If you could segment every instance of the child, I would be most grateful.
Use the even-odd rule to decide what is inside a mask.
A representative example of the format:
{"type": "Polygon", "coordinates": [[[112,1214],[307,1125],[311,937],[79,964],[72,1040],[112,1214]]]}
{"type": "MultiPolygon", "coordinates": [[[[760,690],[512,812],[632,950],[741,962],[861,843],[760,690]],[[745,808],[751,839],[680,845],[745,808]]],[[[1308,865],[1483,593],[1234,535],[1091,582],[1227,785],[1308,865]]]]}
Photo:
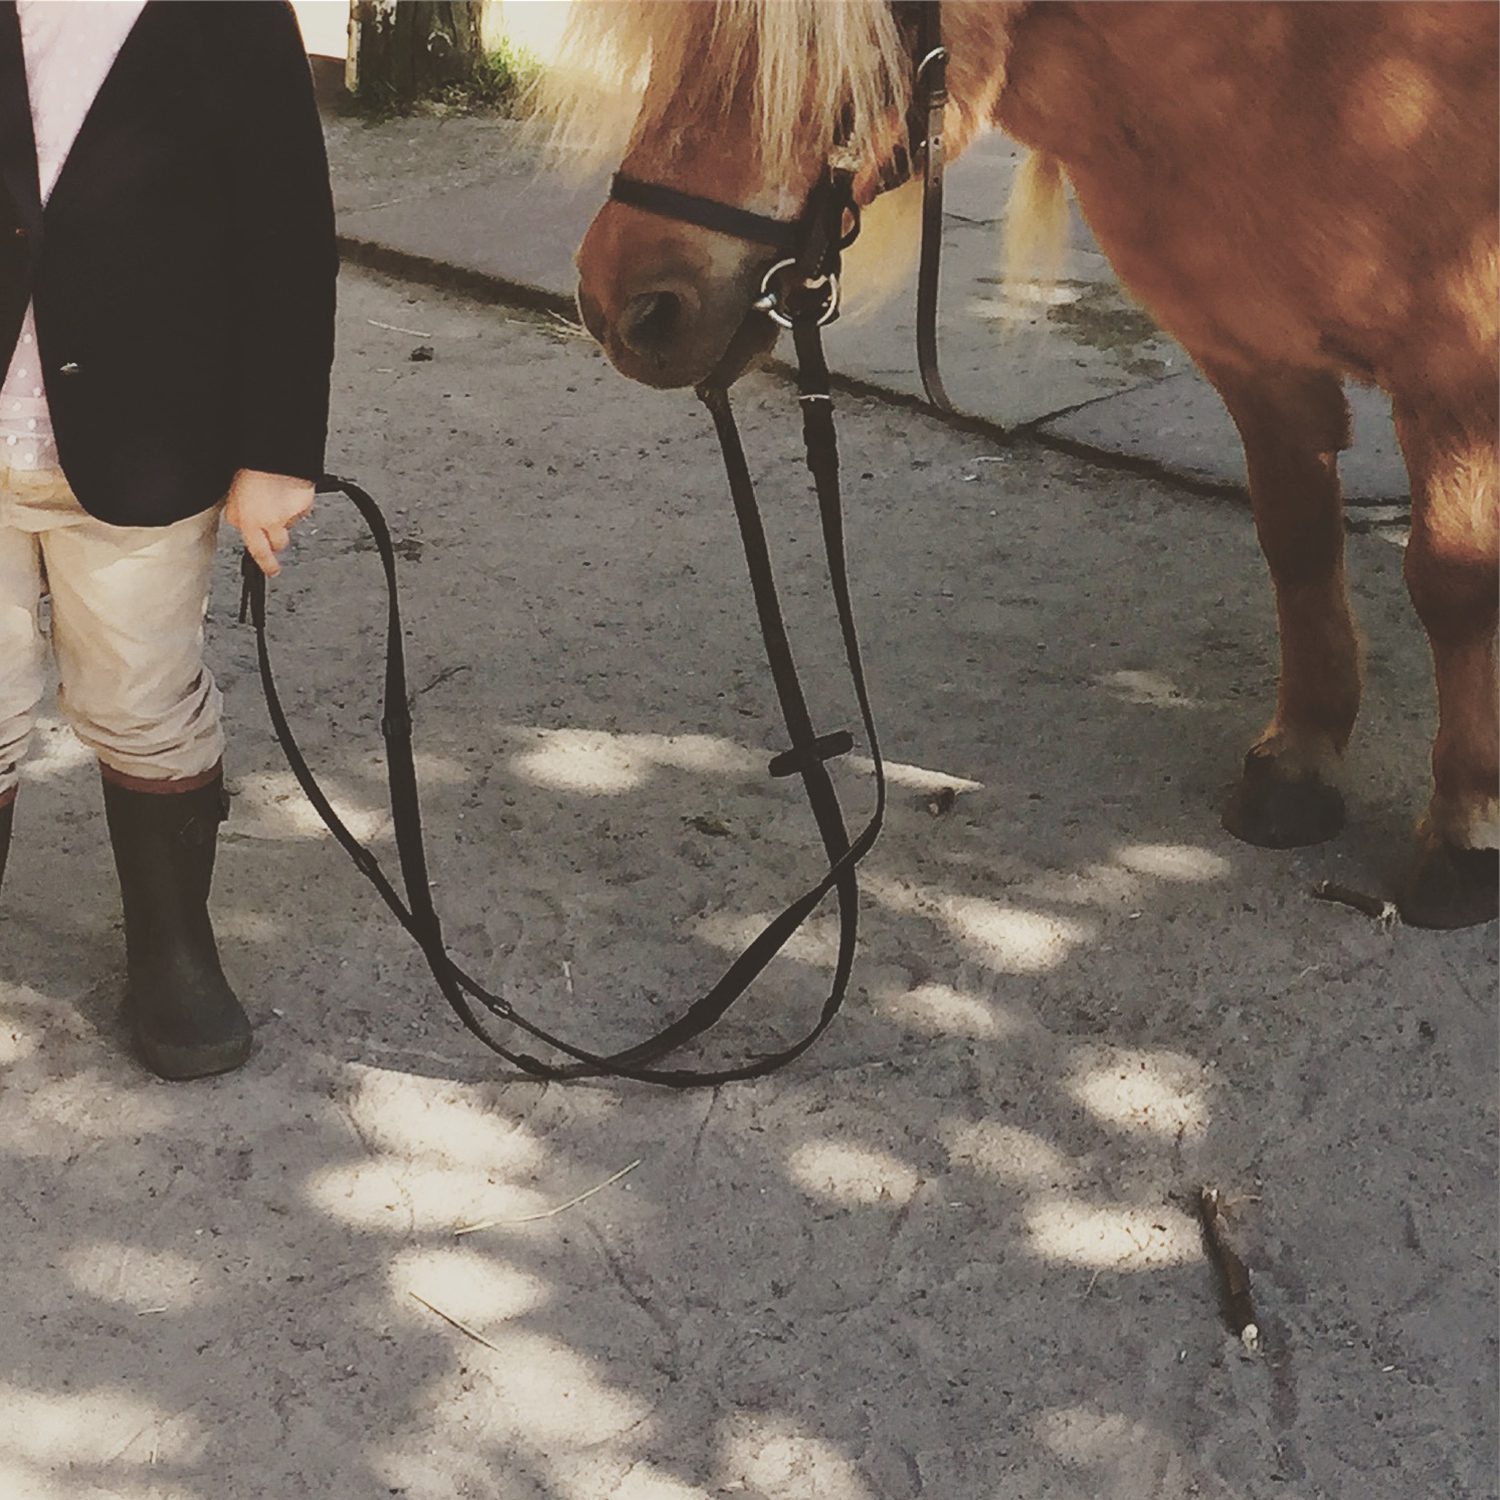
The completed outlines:
{"type": "Polygon", "coordinates": [[[202,661],[203,621],[219,515],[230,521],[264,572],[274,574],[291,525],[310,511],[325,444],[337,265],[327,168],[306,57],[290,7],[275,0],[190,5],[162,0],[0,0],[0,431],[0,875],[9,849],[19,770],[43,688],[45,647],[37,607],[48,590],[61,704],[78,735],[98,757],[125,918],[128,980],[125,1009],[140,1058],[163,1078],[193,1078],[238,1067],[250,1053],[251,1025],[221,971],[207,907],[217,829],[225,813],[219,692],[202,661]]]}

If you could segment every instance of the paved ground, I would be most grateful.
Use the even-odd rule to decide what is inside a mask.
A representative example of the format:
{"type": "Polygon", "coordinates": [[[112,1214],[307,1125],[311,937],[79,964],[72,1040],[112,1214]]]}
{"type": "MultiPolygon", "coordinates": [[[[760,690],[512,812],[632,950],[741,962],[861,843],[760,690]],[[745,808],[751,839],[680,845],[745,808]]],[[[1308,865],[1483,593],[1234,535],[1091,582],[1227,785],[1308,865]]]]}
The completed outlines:
{"type": "MultiPolygon", "coordinates": [[[[889,830],[868,866],[862,954],[849,1010],[811,1056],[775,1079],[685,1097],[603,1082],[544,1089],[498,1067],[447,1016],[398,932],[304,806],[266,731],[226,546],[211,636],[233,719],[233,810],[215,899],[227,964],[258,1025],[258,1050],[241,1074],[188,1087],[154,1083],[122,1052],[120,934],[93,771],[55,723],[27,771],[0,945],[0,1190],[7,1200],[9,1317],[0,1333],[0,1494],[34,1500],[455,1500],[1188,1500],[1485,1500],[1496,1495],[1495,933],[1389,930],[1308,894],[1318,878],[1385,892],[1425,787],[1431,675],[1388,530],[1351,537],[1351,578],[1368,638],[1370,696],[1350,767],[1351,827],[1328,847],[1285,856],[1240,847],[1219,830],[1215,805],[1274,693],[1270,598],[1243,506],[1025,442],[1007,447],[865,396],[840,401],[856,591],[895,790],[889,830]],[[1226,1331],[1190,1207],[1202,1184],[1221,1187],[1265,1335],[1256,1355],[1226,1331]]],[[[399,535],[429,840],[451,943],[510,997],[599,1046],[629,1041],[710,980],[753,926],[814,875],[813,837],[793,791],[763,774],[779,742],[711,436],[690,399],[630,387],[557,321],[345,271],[332,465],[370,483],[399,535]]],[[[392,857],[375,756],[379,627],[374,558],[348,513],[325,501],[272,594],[281,677],[308,750],[384,860],[392,857]]],[[[481,125],[333,129],[345,232],[366,232],[404,199],[409,227],[494,252],[486,179],[516,185],[481,125]]],[[[738,396],[812,690],[833,724],[846,716],[784,386],[760,375],[738,396]]],[[[830,929],[816,924],[717,1044],[731,1058],[777,1044],[813,1014],[830,966],[830,929]]],[[[1130,372],[1127,361],[1172,357],[1145,329],[1126,352],[1071,336],[1054,318],[1032,369],[1120,401],[1163,399],[1172,371],[1130,372]]],[[[838,772],[852,808],[866,806],[868,776],[853,762],[838,772]]]]}
{"type": "MultiPolygon", "coordinates": [[[[1126,457],[1167,474],[1212,484],[1242,485],[1244,470],[1237,435],[1217,396],[1181,352],[1122,291],[1084,224],[1075,216],[1070,247],[1058,284],[1037,291],[1033,305],[1004,297],[999,282],[999,223],[1021,153],[997,135],[954,162],[947,178],[941,340],[946,386],[960,410],[1004,428],[1026,427],[1053,441],[1106,458],[1126,457]]],[[[514,298],[571,311],[574,286],[572,254],[606,190],[602,176],[576,181],[541,169],[526,140],[511,122],[453,117],[394,121],[372,126],[351,118],[330,122],[330,148],[347,254],[366,263],[437,277],[444,285],[500,285],[514,298]]],[[[921,394],[914,363],[913,268],[885,301],[843,322],[830,333],[830,355],[840,376],[871,390],[909,398],[921,394]]],[[[1408,486],[1383,395],[1351,386],[1356,442],[1341,464],[1346,494],[1357,505],[1386,507],[1404,502],[1408,486]]],[[[861,274],[857,264],[848,278],[857,298],[861,274]]]]}
{"type": "MultiPolygon", "coordinates": [[[[807,1060],[769,1081],[684,1097],[602,1083],[543,1089],[493,1064],[444,1012],[399,934],[303,805],[265,730],[226,548],[212,643],[234,720],[234,791],[216,898],[227,963],[258,1025],[258,1050],[241,1074],[188,1087],[152,1082],[121,1051],[119,932],[93,773],[55,726],[28,770],[6,896],[0,994],[9,1316],[0,1332],[0,1493],[35,1500],[368,1500],[374,1496],[548,1500],[1180,1500],[1475,1500],[1495,1494],[1494,934],[1393,931],[1308,896],[1317,877],[1383,890],[1422,792],[1431,696],[1424,646],[1399,589],[1399,550],[1378,534],[1352,537],[1352,576],[1369,636],[1371,699],[1351,773],[1351,829],[1327,848],[1283,857],[1238,846],[1219,831],[1214,806],[1272,693],[1271,608],[1244,510],[1028,445],[1009,450],[867,399],[842,403],[857,592],[896,791],[889,830],[868,868],[863,950],[849,1011],[807,1060]],[[1223,1188],[1266,1336],[1258,1356],[1226,1332],[1190,1208],[1202,1183],[1223,1188]]],[[[455,950],[517,1001],[600,1046],[638,1037],[814,872],[811,833],[794,793],[762,772],[778,741],[711,438],[691,401],[632,388],[554,324],[345,273],[333,460],[383,496],[400,537],[431,851],[455,950]]],[[[326,501],[272,596],[284,687],[313,759],[389,861],[375,759],[375,561],[347,513],[326,501]]],[[[757,376],[740,397],[814,694],[844,716],[784,386],[757,376]]],[[[831,951],[824,924],[794,945],[719,1045],[739,1057],[790,1036],[814,1011],[831,951]]],[[[858,765],[839,772],[852,807],[867,805],[858,765]]]]}

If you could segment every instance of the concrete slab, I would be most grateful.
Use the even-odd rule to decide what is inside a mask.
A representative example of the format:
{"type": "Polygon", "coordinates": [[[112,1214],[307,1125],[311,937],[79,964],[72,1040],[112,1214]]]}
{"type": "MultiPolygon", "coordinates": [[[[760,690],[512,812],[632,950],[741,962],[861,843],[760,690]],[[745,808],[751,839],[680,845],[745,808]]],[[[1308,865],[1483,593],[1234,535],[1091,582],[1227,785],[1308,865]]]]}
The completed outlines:
{"type": "MultiPolygon", "coordinates": [[[[1165,380],[1142,384],[1127,392],[1098,401],[1044,423],[1040,430],[1086,448],[1158,464],[1164,469],[1211,482],[1244,485],[1246,468],[1234,425],[1217,394],[1196,371],[1187,371],[1165,380]]],[[[1409,484],[1391,418],[1389,399],[1380,391],[1351,386],[1347,392],[1353,416],[1354,444],[1341,458],[1340,467],[1347,502],[1361,506],[1402,503],[1408,499],[1409,484]]]]}
{"type": "Polygon", "coordinates": [[[547,298],[571,306],[576,279],[572,256],[602,198],[602,192],[574,191],[550,176],[515,175],[341,214],[340,233],[363,245],[379,247],[514,286],[543,292],[547,298]]]}

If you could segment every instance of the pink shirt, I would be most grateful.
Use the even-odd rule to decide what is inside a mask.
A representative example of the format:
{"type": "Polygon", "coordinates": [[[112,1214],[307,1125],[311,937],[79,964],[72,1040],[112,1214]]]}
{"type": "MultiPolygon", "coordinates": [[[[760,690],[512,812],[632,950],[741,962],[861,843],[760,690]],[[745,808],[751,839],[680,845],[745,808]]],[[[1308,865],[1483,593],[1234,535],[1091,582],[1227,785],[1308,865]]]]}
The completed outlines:
{"type": "MultiPolygon", "coordinates": [[[[91,105],[144,6],[146,0],[17,0],[42,200],[47,201],[91,105]]],[[[0,396],[0,462],[23,468],[56,465],[56,453],[39,364],[33,313],[28,305],[20,336],[0,396]]]]}

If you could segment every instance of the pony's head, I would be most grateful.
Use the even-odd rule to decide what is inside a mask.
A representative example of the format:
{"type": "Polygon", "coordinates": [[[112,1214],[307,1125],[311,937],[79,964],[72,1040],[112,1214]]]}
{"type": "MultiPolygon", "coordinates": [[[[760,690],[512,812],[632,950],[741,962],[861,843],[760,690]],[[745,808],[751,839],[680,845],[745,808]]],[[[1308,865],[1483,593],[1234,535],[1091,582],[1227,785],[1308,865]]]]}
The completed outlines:
{"type": "MultiPolygon", "coordinates": [[[[607,4],[576,4],[570,53],[583,66],[577,74],[561,73],[567,96],[558,135],[565,144],[599,148],[611,125],[600,74],[615,83],[633,108],[620,171],[630,177],[782,220],[795,220],[834,153],[854,174],[855,198],[868,203],[905,147],[914,42],[890,5],[869,0],[729,0],[690,4],[664,0],[616,0],[607,4]]],[[[755,243],[612,200],[597,215],[577,255],[580,312],[586,325],[622,373],[653,386],[676,387],[731,377],[774,342],[775,326],[750,310],[776,252],[755,243]]]]}

